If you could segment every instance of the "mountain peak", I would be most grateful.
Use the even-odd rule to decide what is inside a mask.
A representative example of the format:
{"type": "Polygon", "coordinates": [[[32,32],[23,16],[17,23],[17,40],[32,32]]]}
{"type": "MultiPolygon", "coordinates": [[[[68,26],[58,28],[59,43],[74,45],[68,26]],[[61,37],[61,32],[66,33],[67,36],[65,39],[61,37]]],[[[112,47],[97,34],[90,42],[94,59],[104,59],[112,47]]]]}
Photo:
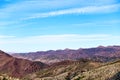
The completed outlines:
{"type": "Polygon", "coordinates": [[[99,45],[101,46],[96,47],[99,48],[104,48],[106,47],[99,45]]]}
{"type": "Polygon", "coordinates": [[[13,57],[1,50],[0,51],[0,56],[4,57],[2,56],[9,57],[13,57]]]}
{"type": "Polygon", "coordinates": [[[1,50],[0,51],[0,54],[3,54],[6,53],[1,50]]]}

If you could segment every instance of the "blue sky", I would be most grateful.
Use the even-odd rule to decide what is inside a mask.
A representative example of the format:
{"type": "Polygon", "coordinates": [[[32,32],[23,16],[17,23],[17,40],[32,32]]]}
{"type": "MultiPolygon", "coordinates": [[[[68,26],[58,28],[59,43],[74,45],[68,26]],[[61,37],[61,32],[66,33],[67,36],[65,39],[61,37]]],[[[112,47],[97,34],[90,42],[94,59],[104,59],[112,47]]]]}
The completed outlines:
{"type": "Polygon", "coordinates": [[[101,45],[105,46],[114,45],[120,45],[120,40],[119,42],[120,36],[120,6],[120,1],[118,0],[86,0],[88,1],[82,0],[0,0],[0,49],[5,51],[8,52],[25,52],[47,50],[54,49],[52,50],[70,48],[75,49],[82,48],[95,47],[101,45]]]}

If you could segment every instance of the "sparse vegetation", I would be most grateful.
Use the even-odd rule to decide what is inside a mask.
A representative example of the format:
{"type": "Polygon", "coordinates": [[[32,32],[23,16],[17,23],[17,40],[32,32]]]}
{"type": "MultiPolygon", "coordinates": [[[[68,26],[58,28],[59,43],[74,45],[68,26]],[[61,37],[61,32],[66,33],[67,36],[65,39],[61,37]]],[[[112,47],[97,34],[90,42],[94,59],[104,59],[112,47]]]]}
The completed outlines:
{"type": "MultiPolygon", "coordinates": [[[[90,60],[84,60],[86,61],[82,60],[78,60],[80,61],[63,61],[56,64],[52,64],[49,68],[41,70],[37,72],[36,71],[36,75],[34,77],[30,78],[33,74],[29,74],[31,75],[27,76],[31,79],[39,78],[40,79],[47,80],[51,80],[52,77],[52,80],[58,80],[56,79],[61,80],[70,80],[74,77],[81,73],[83,73],[89,70],[91,70],[100,66],[101,64],[102,63],[90,60]]],[[[80,79],[84,77],[85,76],[81,77],[80,78],[80,79]]]]}
{"type": "MultiPolygon", "coordinates": [[[[103,63],[97,67],[94,67],[99,64],[91,61],[83,63],[81,62],[73,63],[68,65],[56,66],[51,67],[48,69],[41,70],[41,71],[36,73],[34,77],[33,77],[28,80],[32,79],[35,80],[116,80],[112,78],[116,78],[119,80],[118,77],[119,79],[119,75],[117,75],[117,78],[116,75],[116,74],[120,72],[120,61],[116,61],[108,63],[103,64],[103,63]],[[45,76],[43,76],[43,75],[47,73],[53,73],[45,76]],[[95,66],[90,66],[93,65],[95,66]],[[91,68],[92,67],[94,68],[91,68]],[[86,70],[87,69],[89,70],[86,70]]],[[[28,77],[32,75],[34,74],[29,75],[28,77]]]]}
{"type": "Polygon", "coordinates": [[[79,80],[105,80],[109,79],[113,76],[120,71],[120,61],[116,61],[116,62],[113,63],[113,62],[106,65],[106,64],[100,67],[93,70],[88,71],[80,74],[72,79],[73,80],[78,79],[83,76],[85,76],[81,79],[79,80]]]}
{"type": "Polygon", "coordinates": [[[14,78],[9,76],[5,74],[0,74],[0,80],[21,80],[18,78],[14,78]]]}
{"type": "Polygon", "coordinates": [[[76,79],[74,80],[81,80],[86,76],[81,76],[76,79]]]}

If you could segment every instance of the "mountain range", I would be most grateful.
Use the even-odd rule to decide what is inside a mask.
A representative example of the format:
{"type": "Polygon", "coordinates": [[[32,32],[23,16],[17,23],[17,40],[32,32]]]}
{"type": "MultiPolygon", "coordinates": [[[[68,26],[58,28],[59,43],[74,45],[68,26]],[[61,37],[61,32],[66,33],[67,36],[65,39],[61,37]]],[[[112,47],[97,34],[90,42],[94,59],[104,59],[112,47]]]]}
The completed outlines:
{"type": "Polygon", "coordinates": [[[53,63],[62,61],[67,60],[76,60],[81,58],[94,59],[100,61],[106,62],[110,61],[115,60],[118,58],[119,60],[120,56],[120,46],[108,46],[106,47],[102,46],[98,46],[100,47],[92,48],[82,48],[75,50],[71,49],[57,50],[41,51],[34,52],[24,53],[20,53],[12,54],[12,56],[19,58],[27,59],[29,60],[36,61],[40,61],[44,63],[53,63]]]}
{"type": "Polygon", "coordinates": [[[100,47],[92,48],[81,48],[77,50],[70,49],[58,50],[41,51],[26,53],[21,53],[7,54],[7,53],[0,50],[0,80],[120,80],[120,46],[106,46],[108,47],[98,46],[100,47]]]}

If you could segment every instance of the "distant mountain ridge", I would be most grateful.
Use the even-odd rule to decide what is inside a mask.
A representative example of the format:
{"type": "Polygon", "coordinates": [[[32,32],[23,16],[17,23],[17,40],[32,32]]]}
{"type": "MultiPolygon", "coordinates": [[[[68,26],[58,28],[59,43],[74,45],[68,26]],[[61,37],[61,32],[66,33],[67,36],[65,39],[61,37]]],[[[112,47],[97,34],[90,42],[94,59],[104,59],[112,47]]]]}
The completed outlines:
{"type": "Polygon", "coordinates": [[[107,61],[109,61],[114,60],[118,58],[119,60],[120,56],[120,46],[108,46],[106,47],[102,46],[98,46],[100,47],[92,48],[82,48],[75,50],[71,49],[57,50],[41,51],[36,52],[24,53],[20,53],[12,54],[12,56],[20,58],[28,59],[34,61],[41,61],[45,63],[51,63],[58,62],[66,60],[76,60],[82,58],[86,58],[93,59],[106,62],[107,61]]]}
{"type": "Polygon", "coordinates": [[[3,73],[4,75],[4,73],[14,77],[22,77],[29,73],[32,73],[37,71],[46,67],[47,65],[41,62],[34,62],[24,59],[15,58],[4,52],[0,50],[0,73],[3,73]]]}

